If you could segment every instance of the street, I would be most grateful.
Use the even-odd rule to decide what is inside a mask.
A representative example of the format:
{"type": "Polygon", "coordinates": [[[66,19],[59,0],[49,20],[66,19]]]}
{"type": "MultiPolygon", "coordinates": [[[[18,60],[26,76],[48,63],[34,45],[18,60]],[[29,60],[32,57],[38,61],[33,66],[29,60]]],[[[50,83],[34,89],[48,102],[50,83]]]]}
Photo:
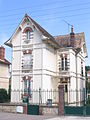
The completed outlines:
{"type": "Polygon", "coordinates": [[[63,117],[55,116],[41,116],[37,115],[39,116],[35,115],[29,115],[19,114],[5,113],[0,112],[0,120],[78,120],[76,119],[81,120],[90,120],[90,117],[86,117],[74,116],[61,116],[63,117]]]}

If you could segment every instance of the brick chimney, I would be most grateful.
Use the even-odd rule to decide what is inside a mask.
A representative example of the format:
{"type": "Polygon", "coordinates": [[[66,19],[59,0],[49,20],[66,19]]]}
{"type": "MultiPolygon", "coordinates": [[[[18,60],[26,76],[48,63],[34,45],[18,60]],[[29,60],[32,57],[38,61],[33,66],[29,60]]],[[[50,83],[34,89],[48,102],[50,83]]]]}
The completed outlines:
{"type": "Polygon", "coordinates": [[[73,31],[73,26],[71,27],[70,40],[70,46],[73,47],[74,47],[75,37],[75,35],[73,31]]]}
{"type": "Polygon", "coordinates": [[[4,61],[5,59],[5,48],[2,46],[0,46],[0,59],[4,61]]]}

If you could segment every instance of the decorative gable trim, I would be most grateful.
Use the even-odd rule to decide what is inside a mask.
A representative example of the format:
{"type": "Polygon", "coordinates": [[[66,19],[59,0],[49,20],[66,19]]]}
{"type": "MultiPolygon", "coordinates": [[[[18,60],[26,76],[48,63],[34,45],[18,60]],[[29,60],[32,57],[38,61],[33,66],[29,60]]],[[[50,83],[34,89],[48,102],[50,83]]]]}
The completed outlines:
{"type": "Polygon", "coordinates": [[[31,31],[29,32],[33,32],[33,31],[31,27],[26,27],[23,32],[24,33],[26,33],[27,30],[31,31]]]}

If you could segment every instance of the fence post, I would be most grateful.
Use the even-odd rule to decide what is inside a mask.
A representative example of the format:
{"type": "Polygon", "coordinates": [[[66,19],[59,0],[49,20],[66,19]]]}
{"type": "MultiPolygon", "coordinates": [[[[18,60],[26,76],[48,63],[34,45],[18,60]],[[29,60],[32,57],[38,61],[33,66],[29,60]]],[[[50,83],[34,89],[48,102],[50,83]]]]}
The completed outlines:
{"type": "Polygon", "coordinates": [[[83,115],[86,116],[86,92],[84,88],[83,89],[84,97],[83,110],[83,115]]]}
{"type": "Polygon", "coordinates": [[[58,88],[59,93],[59,97],[58,110],[58,114],[60,115],[64,115],[64,86],[63,85],[59,85],[58,88]]]}
{"type": "Polygon", "coordinates": [[[41,93],[41,88],[39,88],[39,107],[42,102],[41,93]]]}
{"type": "Polygon", "coordinates": [[[39,115],[42,115],[43,114],[42,111],[43,108],[41,106],[42,100],[41,96],[42,98],[41,93],[41,88],[39,88],[39,115]]]}

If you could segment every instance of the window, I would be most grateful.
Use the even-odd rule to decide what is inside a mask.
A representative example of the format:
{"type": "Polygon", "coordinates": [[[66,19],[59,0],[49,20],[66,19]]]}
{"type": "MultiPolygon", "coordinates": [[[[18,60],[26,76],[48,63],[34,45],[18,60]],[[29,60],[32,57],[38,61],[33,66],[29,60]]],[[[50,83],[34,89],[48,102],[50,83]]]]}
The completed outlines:
{"type": "Polygon", "coordinates": [[[29,80],[24,80],[24,94],[27,94],[30,98],[31,96],[31,81],[29,80]]]}
{"type": "Polygon", "coordinates": [[[63,71],[64,69],[64,58],[62,58],[61,67],[63,71]]]}
{"type": "Polygon", "coordinates": [[[61,60],[61,70],[68,70],[67,61],[67,57],[62,57],[61,60]]]}
{"type": "Polygon", "coordinates": [[[26,32],[27,40],[30,40],[30,30],[27,30],[26,32]]]}
{"type": "Polygon", "coordinates": [[[67,58],[65,56],[65,70],[67,70],[67,58]]]}
{"type": "Polygon", "coordinates": [[[65,87],[65,92],[68,92],[68,89],[66,84],[65,87]]]}
{"type": "Polygon", "coordinates": [[[23,64],[23,68],[26,69],[32,69],[33,65],[32,55],[30,54],[26,54],[25,53],[24,57],[23,61],[24,59],[23,64]]]}
{"type": "Polygon", "coordinates": [[[84,76],[83,71],[83,62],[81,62],[81,72],[82,78],[84,76]]]}

